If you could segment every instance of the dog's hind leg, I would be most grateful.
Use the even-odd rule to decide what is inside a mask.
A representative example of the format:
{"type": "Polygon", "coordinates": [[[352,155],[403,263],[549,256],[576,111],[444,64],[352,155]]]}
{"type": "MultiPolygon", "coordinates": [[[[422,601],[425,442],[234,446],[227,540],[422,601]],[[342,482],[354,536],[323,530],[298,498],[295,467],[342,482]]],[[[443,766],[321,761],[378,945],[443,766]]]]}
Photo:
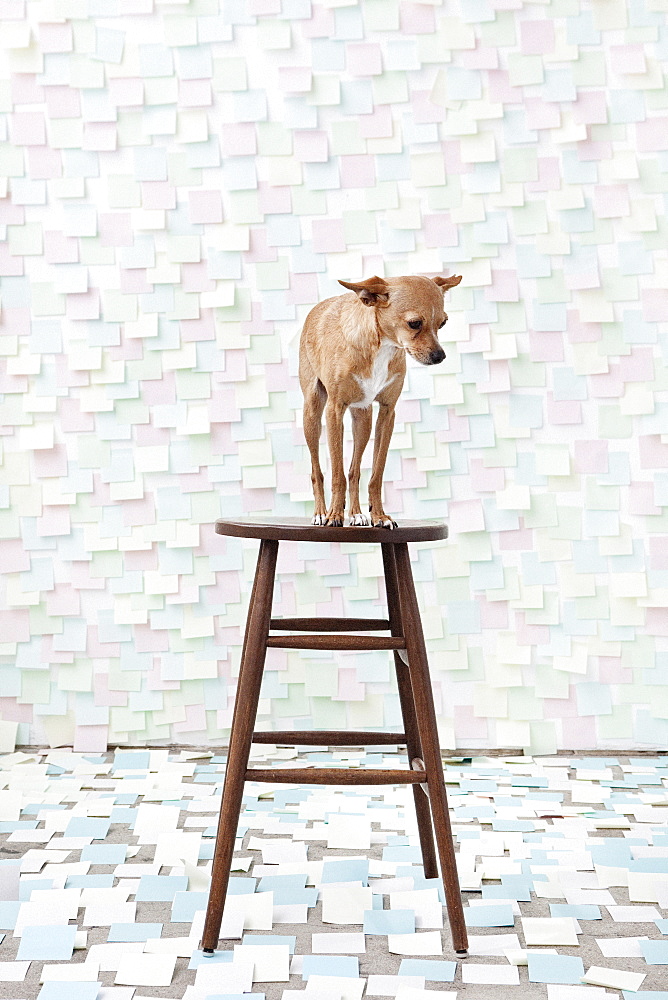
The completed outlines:
{"type": "Polygon", "coordinates": [[[325,524],[327,517],[324,490],[324,480],[319,458],[319,442],[321,433],[322,415],[327,399],[327,393],[322,383],[313,375],[307,378],[302,369],[300,376],[304,398],[303,423],[305,438],[310,452],[312,469],[311,478],[315,501],[314,514],[312,523],[316,525],[325,524]]]}
{"type": "Polygon", "coordinates": [[[354,447],[352,459],[349,471],[348,484],[350,525],[366,525],[370,523],[368,517],[362,513],[359,498],[360,473],[362,457],[370,437],[372,424],[372,409],[370,405],[368,408],[350,407],[354,447]]]}

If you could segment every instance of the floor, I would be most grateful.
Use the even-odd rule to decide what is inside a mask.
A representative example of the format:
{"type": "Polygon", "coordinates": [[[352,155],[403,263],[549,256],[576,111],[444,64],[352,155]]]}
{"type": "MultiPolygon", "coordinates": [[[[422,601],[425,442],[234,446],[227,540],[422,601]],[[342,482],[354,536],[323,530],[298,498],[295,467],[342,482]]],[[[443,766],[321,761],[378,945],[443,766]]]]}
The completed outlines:
{"type": "Polygon", "coordinates": [[[228,938],[213,959],[198,952],[225,757],[198,750],[126,750],[95,756],[58,750],[7,754],[0,758],[0,948],[0,997],[20,1000],[139,1000],[143,997],[228,998],[249,994],[269,1000],[357,1000],[362,996],[418,1000],[436,991],[468,1000],[503,999],[592,1000],[603,996],[668,1000],[668,756],[475,757],[446,760],[446,775],[470,937],[470,958],[455,962],[438,887],[423,878],[410,788],[308,786],[308,766],[398,767],[405,763],[397,748],[348,748],[328,756],[315,749],[256,746],[255,757],[275,768],[304,766],[304,786],[247,784],[224,927],[228,938]]]}

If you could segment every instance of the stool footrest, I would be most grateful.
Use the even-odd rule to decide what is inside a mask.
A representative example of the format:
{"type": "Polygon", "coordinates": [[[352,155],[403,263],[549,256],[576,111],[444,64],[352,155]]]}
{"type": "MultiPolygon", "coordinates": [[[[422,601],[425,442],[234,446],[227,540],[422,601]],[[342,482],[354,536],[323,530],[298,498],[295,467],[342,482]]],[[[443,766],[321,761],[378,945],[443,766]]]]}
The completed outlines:
{"type": "Polygon", "coordinates": [[[377,631],[390,630],[390,623],[389,619],[364,618],[272,618],[270,622],[270,630],[298,631],[315,632],[377,631]]]}
{"type": "Polygon", "coordinates": [[[396,770],[325,768],[268,769],[248,768],[245,775],[246,780],[262,782],[335,785],[423,784],[427,781],[426,771],[404,770],[396,770]]]}
{"type": "Polygon", "coordinates": [[[406,645],[404,637],[379,637],[348,635],[306,635],[296,636],[268,637],[266,641],[267,647],[329,650],[389,650],[404,649],[406,645]]]}
{"type": "Polygon", "coordinates": [[[406,733],[389,733],[354,731],[271,731],[253,733],[252,742],[259,744],[280,744],[314,746],[342,746],[391,745],[406,745],[406,733]]]}

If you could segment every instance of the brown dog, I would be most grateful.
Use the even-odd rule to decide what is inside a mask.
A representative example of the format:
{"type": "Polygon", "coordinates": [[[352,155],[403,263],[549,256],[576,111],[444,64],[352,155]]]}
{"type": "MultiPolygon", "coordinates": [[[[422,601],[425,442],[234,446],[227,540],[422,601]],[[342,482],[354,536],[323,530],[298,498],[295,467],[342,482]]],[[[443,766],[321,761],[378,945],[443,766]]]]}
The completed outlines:
{"type": "Polygon", "coordinates": [[[371,525],[393,529],[397,524],[383,510],[381,496],[383,472],[394,422],[394,409],[403,385],[406,369],[406,352],[424,365],[439,364],[445,356],[436,332],[448,321],[443,306],[444,292],[460,283],[462,276],[429,278],[412,276],[384,279],[375,276],[361,283],[338,282],[353,292],[329,298],[315,306],[306,317],[301,337],[299,377],[304,397],[303,425],[312,463],[312,479],[315,501],[314,525],[343,526],[344,520],[346,481],[343,463],[343,417],[347,408],[351,411],[354,448],[348,479],[350,524],[369,525],[369,519],[361,512],[359,494],[361,459],[371,433],[373,401],[378,400],[379,411],[376,423],[372,472],[369,483],[369,505],[371,525]],[[324,404],[332,472],[332,495],[330,509],[326,509],[323,477],[319,460],[319,442],[324,404]]]}

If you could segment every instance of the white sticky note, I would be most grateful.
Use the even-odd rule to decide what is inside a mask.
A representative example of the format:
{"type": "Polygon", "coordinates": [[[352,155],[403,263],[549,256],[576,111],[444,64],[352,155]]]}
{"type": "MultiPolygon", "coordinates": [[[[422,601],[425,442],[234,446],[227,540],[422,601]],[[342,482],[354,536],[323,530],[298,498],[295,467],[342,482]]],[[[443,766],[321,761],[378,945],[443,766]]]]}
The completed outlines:
{"type": "Polygon", "coordinates": [[[242,945],[234,945],[234,955],[243,961],[253,962],[253,982],[288,982],[290,977],[290,954],[288,945],[242,945]]]}
{"type": "Polygon", "coordinates": [[[645,978],[645,974],[592,966],[587,971],[586,975],[581,978],[581,982],[609,988],[637,992],[645,978]]]}
{"type": "Polygon", "coordinates": [[[326,923],[353,924],[363,924],[365,911],[373,908],[371,888],[360,886],[330,886],[324,885],[321,890],[322,906],[322,920],[326,923]]]}
{"type": "Polygon", "coordinates": [[[19,982],[24,980],[30,963],[29,961],[2,961],[0,964],[0,982],[19,982]]]}
{"type": "Polygon", "coordinates": [[[341,1000],[361,1000],[364,990],[365,982],[364,978],[345,977],[318,975],[310,975],[304,991],[300,994],[301,998],[307,997],[316,1000],[323,1000],[330,995],[339,995],[341,1000]]]}
{"type": "Polygon", "coordinates": [[[552,918],[533,918],[523,917],[522,922],[526,945],[562,945],[566,946],[573,945],[578,945],[578,939],[572,917],[552,918]]]}
{"type": "Polygon", "coordinates": [[[121,985],[150,986],[154,987],[171,985],[177,959],[177,955],[154,955],[141,953],[125,955],[121,958],[114,983],[121,985]]]}
{"type": "Polygon", "coordinates": [[[231,963],[214,963],[209,965],[204,962],[197,967],[195,982],[195,988],[201,996],[220,993],[221,983],[224,977],[225,990],[231,993],[237,992],[250,992],[252,988],[252,981],[254,965],[252,961],[235,957],[231,963]]]}
{"type": "Polygon", "coordinates": [[[470,964],[462,963],[462,979],[464,983],[500,985],[519,985],[519,971],[517,966],[513,965],[470,964]]]}
{"type": "Polygon", "coordinates": [[[331,954],[366,954],[366,943],[364,933],[312,933],[311,953],[320,955],[331,954]]]}
{"type": "Polygon", "coordinates": [[[390,953],[411,956],[442,956],[443,950],[440,931],[436,930],[422,933],[404,934],[388,934],[388,949],[390,953]]]}

